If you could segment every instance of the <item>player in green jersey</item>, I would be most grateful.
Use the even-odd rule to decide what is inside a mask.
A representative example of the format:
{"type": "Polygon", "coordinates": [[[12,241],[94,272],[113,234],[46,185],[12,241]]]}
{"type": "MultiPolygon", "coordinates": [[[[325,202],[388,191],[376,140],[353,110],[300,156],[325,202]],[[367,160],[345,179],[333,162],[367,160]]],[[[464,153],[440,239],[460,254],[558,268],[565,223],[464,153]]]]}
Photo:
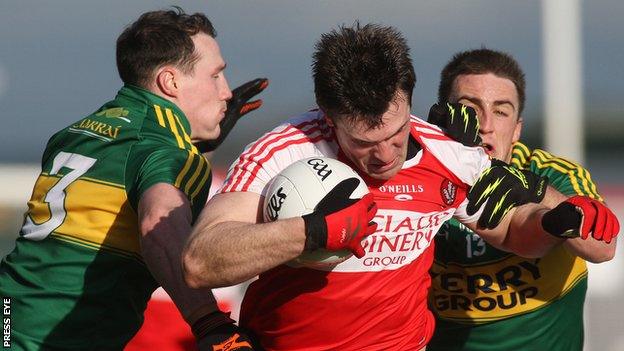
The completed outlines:
{"type": "Polygon", "coordinates": [[[53,349],[74,350],[121,350],[139,328],[147,302],[155,288],[160,285],[167,291],[196,335],[200,349],[212,349],[213,344],[237,343],[242,349],[251,349],[249,337],[236,327],[229,316],[219,311],[210,290],[188,288],[184,282],[181,267],[181,252],[192,225],[206,201],[211,179],[211,165],[200,151],[214,149],[218,143],[204,141],[221,140],[218,135],[227,133],[242,114],[259,107],[260,101],[246,102],[266,86],[266,79],[255,80],[236,90],[233,98],[224,74],[225,64],[216,41],[214,27],[202,13],[188,15],[178,9],[145,13],[121,34],[117,42],[117,66],[124,85],[115,97],[92,114],[59,131],[49,140],[42,159],[42,170],[36,182],[16,247],[2,262],[0,270],[0,295],[11,300],[11,348],[17,350],[53,349]]]}
{"type": "MultiPolygon", "coordinates": [[[[615,251],[615,240],[608,244],[590,237],[586,240],[579,238],[568,239],[540,259],[527,259],[499,250],[485,242],[468,228],[453,220],[446,223],[435,238],[435,261],[431,270],[432,282],[430,305],[436,314],[436,332],[427,349],[435,350],[581,350],[583,346],[583,306],[587,285],[587,270],[585,261],[602,262],[613,258],[615,251]]],[[[531,150],[519,141],[525,97],[524,74],[516,61],[507,54],[487,49],[458,52],[442,71],[439,92],[439,102],[460,103],[475,108],[480,124],[478,132],[484,147],[491,156],[508,162],[514,167],[548,177],[551,185],[559,191],[546,206],[553,207],[575,195],[585,195],[602,202],[588,171],[579,165],[539,149],[531,150]]]]}

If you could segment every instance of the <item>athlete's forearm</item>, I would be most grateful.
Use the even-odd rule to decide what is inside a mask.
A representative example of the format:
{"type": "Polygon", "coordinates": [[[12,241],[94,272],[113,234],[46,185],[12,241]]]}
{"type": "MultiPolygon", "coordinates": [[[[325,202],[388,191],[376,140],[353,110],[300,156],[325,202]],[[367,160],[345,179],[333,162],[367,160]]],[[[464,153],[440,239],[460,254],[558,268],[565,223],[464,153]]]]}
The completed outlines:
{"type": "Polygon", "coordinates": [[[243,282],[256,276],[261,273],[286,262],[298,256],[303,250],[305,242],[304,220],[299,217],[275,222],[258,224],[232,221],[222,222],[212,225],[207,225],[200,220],[196,225],[193,233],[185,249],[183,259],[186,283],[193,287],[208,287],[212,288],[232,285],[243,282]]]}
{"type": "Polygon", "coordinates": [[[191,219],[190,206],[183,194],[178,190],[167,184],[157,184],[146,191],[142,197],[139,205],[140,241],[141,254],[145,263],[156,280],[170,296],[187,322],[191,324],[198,318],[218,310],[214,297],[209,289],[192,289],[185,284],[181,262],[183,246],[190,233],[191,227],[190,223],[191,219]]]}
{"type": "Polygon", "coordinates": [[[547,253],[550,249],[564,241],[549,234],[542,228],[542,216],[550,209],[538,204],[531,203],[518,207],[511,217],[508,231],[503,242],[505,249],[523,257],[541,257],[547,253]]]}
{"type": "Polygon", "coordinates": [[[517,255],[525,257],[540,257],[547,253],[550,249],[564,241],[545,232],[541,224],[541,220],[543,216],[549,209],[539,204],[530,203],[512,209],[496,228],[490,230],[475,227],[477,223],[465,224],[478,234],[491,245],[501,250],[512,252],[517,255]]]}

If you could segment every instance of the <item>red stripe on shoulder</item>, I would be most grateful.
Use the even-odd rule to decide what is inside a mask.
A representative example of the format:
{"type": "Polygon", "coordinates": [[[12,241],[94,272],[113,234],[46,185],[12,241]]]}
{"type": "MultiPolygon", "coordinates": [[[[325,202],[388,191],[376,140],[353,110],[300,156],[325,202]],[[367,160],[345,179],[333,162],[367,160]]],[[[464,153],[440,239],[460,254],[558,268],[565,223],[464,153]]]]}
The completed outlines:
{"type": "MultiPolygon", "coordinates": [[[[326,133],[328,127],[323,120],[316,119],[312,120],[308,120],[292,125],[288,125],[283,129],[271,132],[259,139],[245,152],[240,155],[237,162],[233,166],[232,172],[229,178],[230,185],[223,186],[224,191],[235,191],[233,190],[243,191],[240,185],[245,177],[246,169],[251,166],[255,159],[259,158],[269,149],[277,148],[282,149],[293,144],[300,144],[299,140],[309,140],[317,136],[318,133],[322,134],[326,133]]],[[[257,164],[251,172],[248,180],[243,187],[246,190],[256,174],[262,163],[258,160],[257,164]]],[[[272,149],[270,155],[275,153],[272,149]]],[[[261,160],[266,161],[266,156],[261,160]]]]}
{"type": "MultiPolygon", "coordinates": [[[[331,140],[331,138],[325,130],[319,127],[312,128],[309,133],[299,136],[295,139],[289,140],[280,145],[275,144],[266,155],[257,161],[255,166],[250,173],[250,176],[242,187],[240,191],[247,191],[259,170],[265,162],[269,160],[278,152],[294,145],[297,145],[309,143],[315,143],[321,140],[331,140]]],[[[260,152],[258,156],[263,155],[260,152]]]]}

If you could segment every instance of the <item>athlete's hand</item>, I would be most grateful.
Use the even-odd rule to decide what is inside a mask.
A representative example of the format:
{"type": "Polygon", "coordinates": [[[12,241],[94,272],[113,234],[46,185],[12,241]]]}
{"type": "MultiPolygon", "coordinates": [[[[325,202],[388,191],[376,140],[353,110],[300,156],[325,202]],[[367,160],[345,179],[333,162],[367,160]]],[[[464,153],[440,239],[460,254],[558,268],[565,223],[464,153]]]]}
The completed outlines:
{"type": "Polygon", "coordinates": [[[251,337],[246,330],[235,325],[233,320],[228,317],[225,313],[218,311],[201,318],[192,325],[192,330],[196,338],[199,351],[247,351],[254,350],[254,344],[251,337]]]}
{"type": "Polygon", "coordinates": [[[442,129],[447,135],[466,146],[476,146],[480,145],[482,141],[479,135],[479,129],[480,127],[478,117],[474,109],[459,103],[441,103],[439,104],[434,104],[429,111],[428,122],[436,125],[442,129]]]}
{"type": "Polygon", "coordinates": [[[484,171],[478,180],[471,188],[467,196],[468,201],[467,212],[470,216],[475,213],[485,204],[484,210],[478,221],[478,227],[490,229],[495,228],[512,208],[531,202],[539,203],[545,196],[548,179],[526,170],[519,170],[499,160],[492,159],[491,167],[484,171]]]}
{"type": "Polygon", "coordinates": [[[563,202],[556,207],[545,214],[542,219],[542,226],[546,232],[558,237],[567,238],[580,236],[585,240],[590,234],[594,239],[604,241],[608,243],[618,235],[620,227],[618,220],[614,213],[602,203],[589,197],[576,195],[563,202]]]}
{"type": "Polygon", "coordinates": [[[306,240],[305,249],[310,250],[325,248],[330,251],[336,251],[344,249],[350,250],[356,257],[361,258],[365,253],[361,243],[362,239],[376,231],[377,224],[372,221],[377,211],[377,206],[373,200],[373,195],[369,193],[360,199],[350,199],[349,197],[361,181],[353,177],[342,181],[327,194],[317,205],[314,212],[304,216],[306,240]]]}
{"type": "Polygon", "coordinates": [[[213,151],[222,143],[240,118],[246,114],[259,108],[263,104],[261,99],[250,101],[249,100],[263,91],[268,85],[268,79],[264,78],[256,78],[232,90],[232,97],[227,104],[227,110],[224,117],[220,123],[220,134],[217,139],[202,141],[195,144],[199,151],[203,153],[213,151]]]}

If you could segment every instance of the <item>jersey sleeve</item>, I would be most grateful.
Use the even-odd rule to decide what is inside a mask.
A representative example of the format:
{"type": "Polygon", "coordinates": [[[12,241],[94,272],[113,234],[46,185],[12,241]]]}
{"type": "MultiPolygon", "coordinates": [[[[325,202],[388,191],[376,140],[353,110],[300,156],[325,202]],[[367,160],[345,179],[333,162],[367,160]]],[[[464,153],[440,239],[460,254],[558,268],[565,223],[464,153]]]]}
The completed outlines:
{"type": "Polygon", "coordinates": [[[560,157],[555,156],[544,150],[536,149],[531,153],[530,160],[530,170],[539,175],[548,177],[550,185],[563,194],[568,196],[581,195],[587,196],[600,201],[604,201],[598,192],[597,188],[592,179],[589,171],[578,164],[560,157]]]}
{"type": "MultiPolygon", "coordinates": [[[[479,178],[483,171],[490,167],[491,161],[483,149],[479,147],[467,147],[458,142],[451,140],[446,137],[441,138],[436,136],[428,137],[423,135],[421,139],[429,151],[455,176],[462,182],[468,186],[472,186],[479,178]]],[[[480,216],[483,210],[483,206],[474,215],[468,215],[466,209],[469,201],[465,198],[454,213],[454,217],[463,223],[469,223],[476,222],[480,216]]]]}
{"type": "Polygon", "coordinates": [[[211,165],[203,155],[188,150],[170,147],[172,148],[161,148],[149,151],[131,153],[128,165],[138,165],[131,183],[131,192],[129,197],[133,207],[137,209],[138,201],[143,193],[154,184],[161,183],[171,184],[185,194],[191,204],[202,202],[202,207],[209,189],[210,181],[211,165]]]}
{"type": "Polygon", "coordinates": [[[266,185],[281,171],[296,161],[307,157],[335,155],[335,151],[328,143],[324,142],[326,135],[319,126],[319,120],[313,120],[296,123],[291,121],[279,126],[256,141],[248,145],[239,157],[230,167],[224,183],[219,192],[223,193],[230,192],[253,192],[263,196],[267,189],[266,185]]]}

